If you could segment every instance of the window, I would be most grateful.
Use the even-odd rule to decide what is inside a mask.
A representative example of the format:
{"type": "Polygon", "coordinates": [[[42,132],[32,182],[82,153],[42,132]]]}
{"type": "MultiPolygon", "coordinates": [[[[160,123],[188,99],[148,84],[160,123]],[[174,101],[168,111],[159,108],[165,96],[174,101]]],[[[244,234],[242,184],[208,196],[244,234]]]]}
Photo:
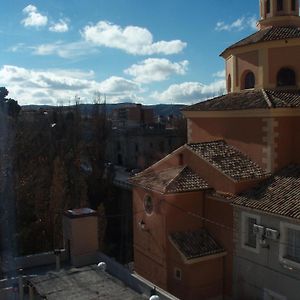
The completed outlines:
{"type": "Polygon", "coordinates": [[[162,154],[165,150],[165,148],[164,141],[160,141],[159,144],[159,150],[162,154]]]}
{"type": "Polygon", "coordinates": [[[255,87],[255,76],[253,72],[247,72],[244,81],[244,89],[250,89],[255,87]]]}
{"type": "Polygon", "coordinates": [[[291,10],[294,11],[296,10],[296,0],[291,0],[291,10]]]}
{"type": "Polygon", "coordinates": [[[177,268],[175,268],[174,271],[174,275],[175,279],[180,280],[181,280],[181,270],[177,268]]]}
{"type": "Polygon", "coordinates": [[[145,212],[149,215],[151,215],[153,211],[153,204],[152,197],[150,195],[146,195],[144,199],[144,206],[145,212]]]}
{"type": "Polygon", "coordinates": [[[256,233],[255,235],[253,231],[254,227],[254,224],[256,224],[256,218],[248,217],[247,224],[247,229],[246,227],[247,232],[246,235],[247,233],[246,245],[253,248],[256,248],[256,242],[257,244],[256,237],[256,233]]]}
{"type": "Polygon", "coordinates": [[[228,93],[230,93],[232,88],[231,76],[229,73],[227,81],[227,89],[228,93]]]}
{"type": "Polygon", "coordinates": [[[287,223],[283,223],[282,221],[281,226],[280,247],[279,254],[280,258],[279,256],[280,261],[288,266],[300,268],[300,225],[298,225],[287,223]]]}
{"type": "Polygon", "coordinates": [[[283,0],[277,0],[277,11],[282,11],[283,9],[283,0]]]}
{"type": "Polygon", "coordinates": [[[179,155],[179,165],[182,166],[184,162],[183,155],[181,152],[179,155]]]}
{"type": "Polygon", "coordinates": [[[266,5],[266,11],[268,15],[270,12],[270,0],[267,0],[266,5]]]}
{"type": "Polygon", "coordinates": [[[277,85],[278,87],[291,86],[295,86],[296,84],[296,77],[295,72],[291,69],[287,68],[283,68],[278,72],[277,79],[277,85]]]}
{"type": "Polygon", "coordinates": [[[243,212],[242,215],[242,229],[241,236],[242,248],[258,253],[259,251],[259,244],[258,237],[254,232],[253,230],[254,224],[259,224],[260,222],[260,216],[243,212]]]}

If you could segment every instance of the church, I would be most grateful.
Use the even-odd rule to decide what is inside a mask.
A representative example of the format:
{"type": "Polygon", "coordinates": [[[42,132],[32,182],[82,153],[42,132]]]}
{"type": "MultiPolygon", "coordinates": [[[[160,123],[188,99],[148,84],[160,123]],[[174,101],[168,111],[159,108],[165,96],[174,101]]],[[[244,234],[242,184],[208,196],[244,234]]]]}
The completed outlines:
{"type": "Polygon", "coordinates": [[[188,126],[188,139],[187,143],[131,179],[133,186],[134,266],[138,274],[181,299],[208,299],[212,300],[231,299],[293,300],[299,299],[300,291],[300,23],[298,0],[260,0],[260,19],[257,24],[258,31],[227,48],[221,54],[225,61],[227,94],[189,106],[183,110],[188,126]]]}

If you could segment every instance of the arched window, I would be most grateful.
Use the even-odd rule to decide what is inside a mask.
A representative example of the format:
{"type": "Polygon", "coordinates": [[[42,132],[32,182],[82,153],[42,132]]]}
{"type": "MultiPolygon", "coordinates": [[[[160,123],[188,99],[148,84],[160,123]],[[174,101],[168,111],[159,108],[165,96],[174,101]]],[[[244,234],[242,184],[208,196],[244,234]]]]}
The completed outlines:
{"type": "Polygon", "coordinates": [[[283,0],[277,0],[277,11],[282,11],[283,9],[283,0]]]}
{"type": "Polygon", "coordinates": [[[281,68],[277,75],[277,85],[278,87],[289,86],[295,86],[296,84],[296,76],[295,72],[291,69],[287,68],[281,68]]]}
{"type": "Polygon", "coordinates": [[[269,14],[271,10],[270,7],[270,0],[267,0],[266,3],[266,10],[267,14],[269,14]]]}
{"type": "Polygon", "coordinates": [[[231,76],[229,73],[227,80],[227,90],[229,94],[232,90],[232,85],[231,76]]]}
{"type": "Polygon", "coordinates": [[[296,0],[291,0],[291,10],[294,11],[296,10],[296,0]]]}
{"type": "Polygon", "coordinates": [[[253,72],[249,71],[245,76],[244,81],[244,89],[250,89],[255,87],[255,76],[253,72]]]}

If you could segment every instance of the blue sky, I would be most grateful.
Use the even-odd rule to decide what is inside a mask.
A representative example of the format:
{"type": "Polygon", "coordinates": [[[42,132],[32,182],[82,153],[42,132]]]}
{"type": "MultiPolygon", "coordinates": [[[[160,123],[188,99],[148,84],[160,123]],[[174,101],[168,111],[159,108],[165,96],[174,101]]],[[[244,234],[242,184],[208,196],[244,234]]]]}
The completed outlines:
{"type": "Polygon", "coordinates": [[[5,2],[5,9],[0,10],[0,86],[7,86],[11,96],[22,104],[67,104],[73,101],[76,96],[80,97],[81,102],[92,102],[96,95],[106,95],[107,102],[119,102],[124,101],[141,102],[145,104],[166,103],[193,103],[218,94],[224,89],[224,62],[219,56],[220,52],[231,44],[254,32],[258,11],[258,1],[218,0],[150,0],[69,0],[33,1],[14,0],[5,2]]]}

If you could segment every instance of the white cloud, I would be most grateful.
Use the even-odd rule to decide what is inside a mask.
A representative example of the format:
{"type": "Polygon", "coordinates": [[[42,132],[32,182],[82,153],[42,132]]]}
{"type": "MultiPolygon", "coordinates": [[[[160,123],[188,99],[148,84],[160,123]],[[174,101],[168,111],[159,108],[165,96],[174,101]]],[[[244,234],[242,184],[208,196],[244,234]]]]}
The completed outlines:
{"type": "Polygon", "coordinates": [[[164,91],[160,93],[158,92],[153,93],[152,96],[155,100],[159,102],[186,103],[192,103],[216,96],[221,95],[225,93],[225,80],[219,80],[207,85],[197,82],[186,82],[179,84],[174,84],[164,91]]]}
{"type": "Polygon", "coordinates": [[[126,75],[127,74],[133,76],[135,81],[142,83],[148,83],[156,81],[162,81],[168,79],[170,75],[174,74],[183,75],[186,73],[188,65],[188,61],[186,60],[179,62],[172,62],[167,59],[149,58],[136,64],[133,65],[124,71],[126,75]]]}
{"type": "Polygon", "coordinates": [[[39,27],[46,26],[48,22],[48,17],[44,15],[41,14],[38,10],[36,6],[32,5],[28,5],[23,9],[23,13],[25,16],[25,18],[20,22],[26,27],[39,27]]]}
{"type": "Polygon", "coordinates": [[[257,20],[256,16],[248,17],[244,17],[244,16],[237,19],[231,23],[226,23],[223,21],[217,22],[216,27],[215,25],[215,30],[220,31],[241,31],[245,29],[256,29],[256,24],[257,20]]]}
{"type": "Polygon", "coordinates": [[[128,26],[123,28],[117,25],[104,21],[100,21],[95,25],[89,25],[84,28],[81,33],[84,39],[95,44],[95,45],[119,49],[131,54],[140,55],[165,54],[167,55],[181,52],[186,46],[186,44],[180,40],[164,41],[153,42],[153,37],[151,33],[148,29],[135,26],[128,26]]]}
{"type": "Polygon", "coordinates": [[[62,32],[67,32],[69,30],[68,21],[66,20],[60,19],[58,22],[53,24],[49,27],[49,31],[53,32],[64,33],[62,32]]]}
{"type": "Polygon", "coordinates": [[[27,69],[16,66],[4,65],[0,70],[0,78],[3,78],[2,83],[10,91],[10,97],[18,100],[20,104],[46,104],[55,105],[58,101],[67,104],[77,95],[85,102],[91,102],[96,91],[107,95],[107,102],[117,102],[126,99],[137,99],[141,91],[139,84],[121,77],[111,77],[101,82],[97,82],[94,78],[94,71],[85,72],[78,70],[37,70],[27,69]]]}
{"type": "Polygon", "coordinates": [[[138,84],[133,81],[129,80],[126,79],[122,77],[113,76],[103,81],[99,84],[99,90],[104,93],[119,95],[123,93],[125,92],[123,91],[129,92],[131,93],[140,91],[140,88],[138,84]]]}
{"type": "Polygon", "coordinates": [[[94,53],[98,53],[99,51],[95,46],[91,45],[88,43],[83,41],[70,43],[65,43],[61,41],[56,42],[48,44],[43,44],[36,46],[31,47],[32,50],[33,48],[33,54],[42,56],[51,55],[56,55],[62,58],[69,59],[75,58],[76,57],[89,55],[94,53]]]}
{"type": "Polygon", "coordinates": [[[222,71],[219,71],[213,74],[213,77],[220,78],[225,78],[226,73],[225,70],[220,70],[222,71]]]}

